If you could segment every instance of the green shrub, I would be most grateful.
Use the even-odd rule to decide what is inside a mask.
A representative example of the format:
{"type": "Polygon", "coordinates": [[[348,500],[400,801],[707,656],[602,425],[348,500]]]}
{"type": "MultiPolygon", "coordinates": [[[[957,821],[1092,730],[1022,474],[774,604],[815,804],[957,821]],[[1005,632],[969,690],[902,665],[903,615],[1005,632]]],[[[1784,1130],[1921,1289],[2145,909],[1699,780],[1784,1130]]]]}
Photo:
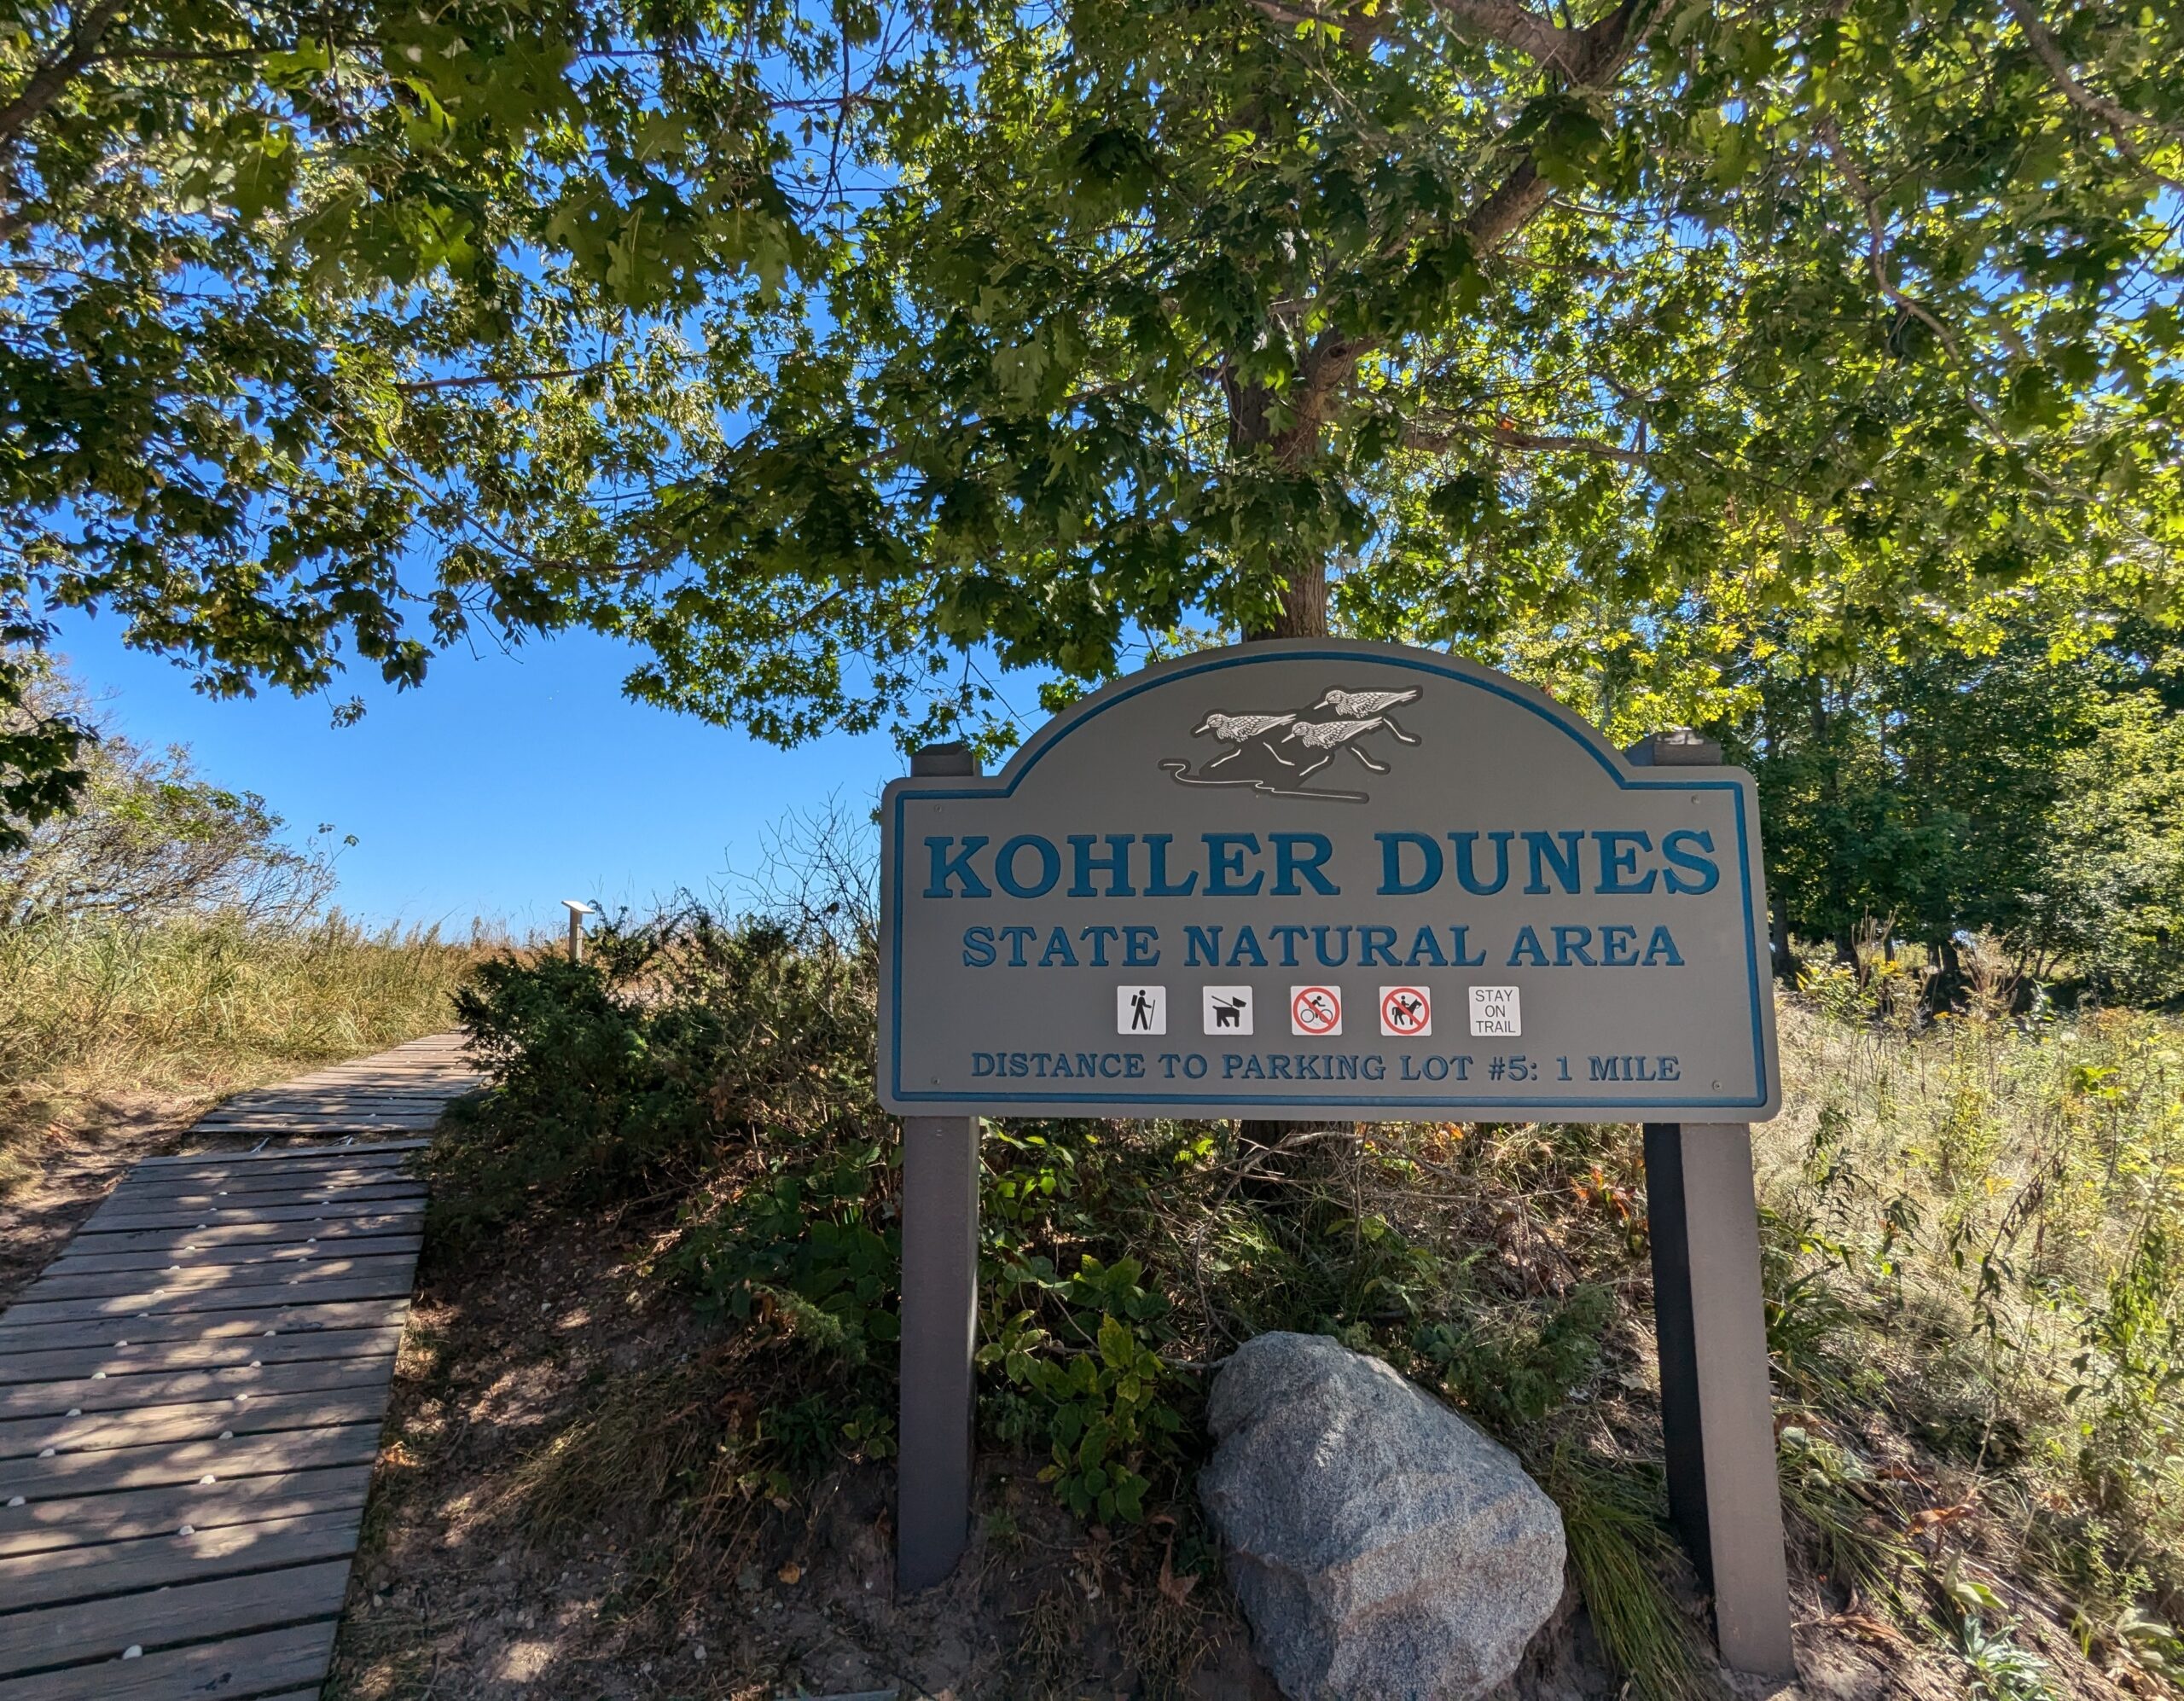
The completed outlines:
{"type": "Polygon", "coordinates": [[[843,1139],[871,1147],[884,1128],[870,1086],[872,998],[868,965],[821,935],[761,920],[731,927],[694,909],[650,923],[602,928],[585,963],[509,956],[485,963],[458,1001],[458,1014],[493,1078],[493,1091],[441,1152],[450,1214],[488,1222],[527,1202],[611,1202],[636,1197],[671,1178],[689,1182],[731,1152],[758,1152],[793,1171],[843,1139]]]}

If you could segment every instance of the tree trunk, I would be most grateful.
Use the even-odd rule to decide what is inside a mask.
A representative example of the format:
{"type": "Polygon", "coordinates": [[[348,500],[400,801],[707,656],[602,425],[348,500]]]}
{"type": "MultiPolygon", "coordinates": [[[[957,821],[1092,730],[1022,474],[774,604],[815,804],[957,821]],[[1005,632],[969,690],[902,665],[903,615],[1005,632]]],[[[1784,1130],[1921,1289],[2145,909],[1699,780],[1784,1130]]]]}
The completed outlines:
{"type": "Polygon", "coordinates": [[[1769,926],[1771,953],[1775,978],[1794,986],[1802,967],[1794,954],[1786,911],[1778,901],[1770,904],[1769,926]]]}
{"type": "Polygon", "coordinates": [[[1244,636],[1246,642],[1293,637],[1322,637],[1327,636],[1327,581],[1324,560],[1300,560],[1291,567],[1282,595],[1282,611],[1264,629],[1247,628],[1244,636]]]}
{"type": "MultiPolygon", "coordinates": [[[[1276,400],[1266,388],[1229,381],[1226,386],[1230,412],[1230,452],[1265,451],[1287,471],[1299,471],[1317,452],[1327,392],[1300,398],[1292,423],[1278,433],[1271,428],[1271,415],[1276,400]]],[[[1246,626],[1245,642],[1298,637],[1323,637],[1328,635],[1327,563],[1323,558],[1298,556],[1287,566],[1280,611],[1265,626],[1246,626]]],[[[1247,1154],[1267,1152],[1288,1134],[1319,1125],[1315,1123],[1245,1118],[1239,1124],[1240,1142],[1247,1154]]],[[[1298,1172],[1301,1153],[1269,1154],[1256,1173],[1258,1184],[1248,1190],[1263,1194],[1279,1189],[1286,1178],[1298,1172]]]]}

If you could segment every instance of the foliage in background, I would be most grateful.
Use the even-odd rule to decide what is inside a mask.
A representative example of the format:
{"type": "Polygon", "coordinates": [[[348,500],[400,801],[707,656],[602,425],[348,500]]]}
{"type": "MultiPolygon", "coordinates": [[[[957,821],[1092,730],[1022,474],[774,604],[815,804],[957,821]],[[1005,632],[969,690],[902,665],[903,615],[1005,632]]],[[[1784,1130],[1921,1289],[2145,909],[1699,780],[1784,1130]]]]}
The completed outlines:
{"type": "Polygon", "coordinates": [[[93,729],[80,717],[40,709],[32,701],[33,690],[45,677],[41,648],[51,635],[50,624],[31,611],[24,574],[0,560],[0,855],[20,850],[28,832],[73,805],[87,778],[80,762],[96,740],[93,729]]]}
{"type": "MultiPolygon", "coordinates": [[[[322,13],[249,3],[10,4],[0,34],[0,410],[12,423],[0,500],[0,621],[8,642],[39,642],[49,607],[102,605],[122,617],[130,642],[176,655],[215,693],[322,689],[351,659],[405,686],[477,616],[508,634],[566,623],[584,567],[614,553],[588,496],[687,431],[701,444],[716,432],[701,398],[682,401],[690,351],[665,329],[697,304],[779,286],[820,199],[811,185],[793,205],[778,112],[758,67],[790,77],[836,66],[840,38],[780,0],[726,8],[464,0],[431,9],[371,3],[322,13]]],[[[0,723],[0,830],[56,800],[71,755],[64,722],[43,747],[0,723]]],[[[0,715],[15,708],[19,671],[0,663],[0,715]]]]}
{"type": "MultiPolygon", "coordinates": [[[[631,689],[787,742],[828,729],[1004,717],[967,660],[1054,671],[1066,694],[1193,620],[1258,633],[1346,629],[1454,644],[1496,659],[1593,624],[1635,665],[1623,706],[1650,723],[1698,718],[1751,624],[1795,606],[1848,646],[2021,589],[2056,624],[2170,605],[2177,527],[2176,8],[1611,0],[1553,11],[1510,0],[1408,0],[1368,8],[1237,0],[1152,11],[1121,0],[874,9],[861,0],[361,5],[328,15],[245,3],[16,3],[0,32],[0,407],[15,425],[0,494],[0,624],[34,643],[52,607],[102,606],[217,692],[324,688],[351,659],[404,686],[479,620],[514,637],[588,622],[649,647],[631,689]]],[[[0,806],[15,816],[66,800],[73,729],[0,729],[0,806]]]]}
{"type": "Polygon", "coordinates": [[[2004,936],[2024,976],[2071,979],[2111,1001],[2152,1002],[2184,994],[2184,947],[2170,943],[2184,883],[2184,720],[2171,700],[2176,653],[2149,630],[2101,644],[2088,631],[2058,635],[2019,613],[1978,637],[1976,648],[1937,647],[1833,657],[1817,653],[1811,631],[1784,620],[1757,639],[1738,671],[1759,686],[1757,710],[1721,723],[1729,751],[1757,773],[1768,830],[1769,895],[1778,926],[1793,938],[1828,943],[1844,961],[1868,923],[1955,965],[1955,936],[1965,932],[2004,936]]]}
{"type": "MultiPolygon", "coordinates": [[[[0,847],[0,928],[89,917],[144,923],[224,915],[280,926],[300,923],[323,908],[336,884],[331,856],[317,840],[300,850],[283,840],[284,821],[258,793],[231,792],[198,777],[184,746],[148,752],[107,727],[83,752],[83,787],[73,808],[21,832],[14,848],[0,847]]],[[[96,726],[97,717],[75,683],[44,657],[17,657],[30,679],[19,712],[44,723],[96,726]]]]}

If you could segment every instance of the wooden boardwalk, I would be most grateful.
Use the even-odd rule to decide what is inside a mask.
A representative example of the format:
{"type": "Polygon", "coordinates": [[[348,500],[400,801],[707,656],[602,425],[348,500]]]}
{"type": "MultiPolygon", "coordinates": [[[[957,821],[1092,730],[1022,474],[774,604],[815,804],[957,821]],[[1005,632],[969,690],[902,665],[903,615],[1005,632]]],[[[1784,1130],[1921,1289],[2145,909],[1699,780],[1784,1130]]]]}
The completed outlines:
{"type": "Polygon", "coordinates": [[[135,1168],[44,1274],[0,1319],[0,1701],[306,1701],[325,1675],[359,1530],[420,1243],[425,1189],[407,1167],[422,1138],[365,1138],[329,1146],[328,1135],[421,1132],[476,1078],[450,1042],[428,1041],[230,1101],[197,1126],[209,1136],[264,1136],[264,1147],[148,1159],[135,1168]]]}

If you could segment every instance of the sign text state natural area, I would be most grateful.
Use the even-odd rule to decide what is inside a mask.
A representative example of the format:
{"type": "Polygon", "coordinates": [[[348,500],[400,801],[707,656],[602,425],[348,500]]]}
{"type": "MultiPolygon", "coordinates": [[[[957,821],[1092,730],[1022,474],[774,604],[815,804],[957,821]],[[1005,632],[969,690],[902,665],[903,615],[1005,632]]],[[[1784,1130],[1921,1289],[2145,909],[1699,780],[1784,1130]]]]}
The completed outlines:
{"type": "Polygon", "coordinates": [[[1759,827],[1752,781],[1734,769],[1633,767],[1581,720],[1528,686],[1433,651],[1301,639],[1210,653],[1132,676],[1077,705],[1030,739],[997,776],[897,781],[884,798],[880,1098],[901,1114],[1215,1115],[1651,1121],[1760,1120],[1778,1108],[1759,827]]]}

